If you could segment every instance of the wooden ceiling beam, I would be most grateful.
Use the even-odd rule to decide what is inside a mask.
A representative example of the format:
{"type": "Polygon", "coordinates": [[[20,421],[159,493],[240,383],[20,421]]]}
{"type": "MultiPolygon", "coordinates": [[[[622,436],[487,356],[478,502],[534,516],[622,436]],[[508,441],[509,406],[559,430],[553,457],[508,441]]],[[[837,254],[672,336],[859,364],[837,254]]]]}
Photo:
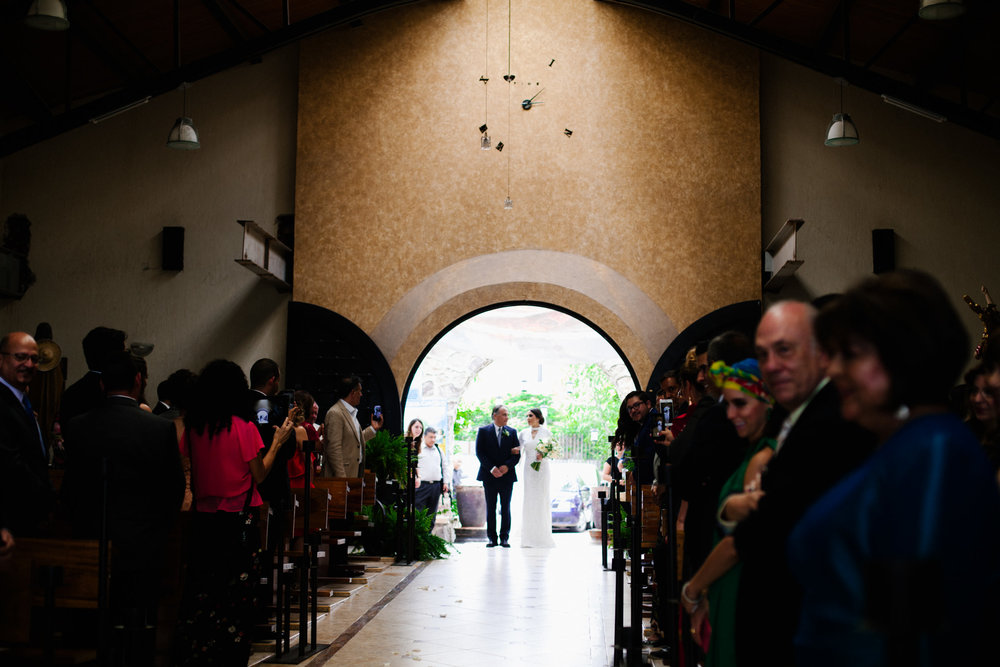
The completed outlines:
{"type": "Polygon", "coordinates": [[[144,52],[133,42],[90,0],[80,0],[80,5],[86,5],[89,11],[99,18],[101,21],[118,39],[122,41],[130,51],[136,55],[152,71],[157,73],[161,72],[160,68],[148,58],[144,52]]]}
{"type": "Polygon", "coordinates": [[[841,77],[858,87],[878,95],[885,94],[905,100],[929,110],[943,115],[950,121],[1000,141],[1000,119],[982,113],[977,110],[931,94],[926,89],[872,71],[868,69],[776,36],[705,10],[682,0],[598,0],[607,3],[643,9],[690,23],[749,45],[831,77],[841,77]]]}
{"type": "Polygon", "coordinates": [[[246,41],[248,37],[229,17],[216,0],[202,0],[203,5],[226,33],[234,45],[240,44],[246,41]]]}
{"type": "Polygon", "coordinates": [[[93,118],[109,112],[147,96],[153,97],[176,90],[183,82],[194,82],[240,64],[252,61],[267,53],[333,27],[351,24],[365,17],[398,7],[420,3],[424,0],[370,0],[364,3],[346,3],[297,22],[289,26],[246,41],[232,48],[156,76],[144,79],[96,100],[76,107],[36,125],[9,133],[0,138],[0,157],[83,125],[93,118]]]}
{"type": "Polygon", "coordinates": [[[747,25],[753,27],[765,18],[779,6],[784,0],[774,0],[771,4],[751,20],[747,25]]]}

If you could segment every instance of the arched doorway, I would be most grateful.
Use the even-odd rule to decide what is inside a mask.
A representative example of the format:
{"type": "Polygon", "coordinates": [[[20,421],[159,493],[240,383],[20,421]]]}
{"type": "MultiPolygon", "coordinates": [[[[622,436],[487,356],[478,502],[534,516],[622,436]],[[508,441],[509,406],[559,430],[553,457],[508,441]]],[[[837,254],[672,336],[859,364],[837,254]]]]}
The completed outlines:
{"type": "MultiPolygon", "coordinates": [[[[515,302],[495,305],[469,313],[439,333],[423,351],[408,378],[402,395],[404,426],[416,417],[436,430],[445,441],[448,454],[474,455],[474,430],[489,421],[489,407],[499,401],[511,406],[511,425],[522,429],[526,408],[537,407],[545,413],[564,450],[564,458],[580,464],[596,459],[593,452],[603,452],[609,424],[616,418],[621,397],[638,386],[635,372],[613,341],[590,322],[569,311],[543,303],[515,302]],[[589,412],[597,411],[602,405],[607,418],[603,423],[589,412]]],[[[475,470],[465,470],[465,476],[475,476],[475,470]]]]}

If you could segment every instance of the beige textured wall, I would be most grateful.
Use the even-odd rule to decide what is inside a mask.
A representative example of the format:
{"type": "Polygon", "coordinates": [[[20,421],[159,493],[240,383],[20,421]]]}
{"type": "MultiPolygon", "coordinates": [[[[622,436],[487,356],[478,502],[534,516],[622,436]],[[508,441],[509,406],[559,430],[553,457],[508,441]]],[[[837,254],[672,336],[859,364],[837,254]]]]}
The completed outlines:
{"type": "Polygon", "coordinates": [[[233,261],[242,253],[242,230],[236,219],[253,219],[271,230],[276,215],[293,212],[294,183],[297,47],[267,55],[259,65],[238,67],[194,84],[189,93],[189,110],[202,137],[199,151],[176,151],[165,148],[166,136],[183,103],[180,92],[168,94],[98,125],[88,125],[3,158],[0,214],[23,213],[32,221],[31,266],[38,278],[21,301],[0,299],[0,330],[25,329],[32,333],[39,321],[49,321],[70,363],[68,380],[73,381],[87,371],[80,342],[89,329],[100,324],[126,330],[131,340],[156,344],[148,360],[151,386],[146,397],[155,399],[155,385],[178,367],[196,369],[217,356],[234,360],[246,370],[257,357],[268,356],[284,363],[288,298],[233,261]],[[161,271],[161,227],[185,226],[185,269],[179,273],[161,271]]]}
{"type": "Polygon", "coordinates": [[[763,238],[765,244],[788,217],[806,220],[799,234],[798,255],[805,262],[778,297],[808,298],[843,290],[872,272],[871,229],[895,228],[898,266],[924,269],[940,279],[975,340],[982,333],[978,318],[961,301],[966,292],[982,301],[977,289],[984,283],[1000,298],[1000,266],[995,259],[1000,237],[997,219],[1000,203],[1000,142],[949,123],[938,124],[884,103],[878,95],[849,87],[845,92],[845,108],[858,126],[861,142],[854,147],[830,148],[823,146],[826,127],[839,107],[839,90],[834,80],[768,55],[761,64],[762,166],[764,183],[763,238]]]}
{"type": "Polygon", "coordinates": [[[329,32],[301,44],[296,222],[311,240],[296,247],[295,297],[343,314],[374,336],[402,385],[418,354],[438,330],[475,308],[516,299],[542,299],[584,314],[622,346],[642,382],[676,332],[707,312],[734,302],[758,297],[760,189],[757,52],[689,26],[636,10],[585,0],[513,1],[510,61],[515,84],[507,85],[507,3],[489,3],[488,32],[485,0],[462,2],[428,2],[366,18],[363,26],[329,32]],[[493,142],[504,141],[505,151],[480,151],[478,127],[486,116],[493,142]],[[524,112],[518,102],[540,91],[541,105],[524,112]],[[508,172],[513,209],[504,211],[508,172]],[[478,79],[485,73],[491,79],[485,89],[478,79]]]}

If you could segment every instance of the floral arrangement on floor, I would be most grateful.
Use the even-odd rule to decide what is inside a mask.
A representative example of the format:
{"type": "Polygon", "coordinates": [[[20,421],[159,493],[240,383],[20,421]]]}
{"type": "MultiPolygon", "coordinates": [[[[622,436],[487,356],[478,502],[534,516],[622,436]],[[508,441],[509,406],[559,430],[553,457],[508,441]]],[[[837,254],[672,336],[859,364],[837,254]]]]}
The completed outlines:
{"type": "MultiPolygon", "coordinates": [[[[543,459],[556,457],[561,452],[558,442],[553,438],[540,440],[536,446],[535,451],[542,456],[543,459]]],[[[540,471],[541,461],[536,460],[530,463],[531,468],[536,471],[540,471]]]]}

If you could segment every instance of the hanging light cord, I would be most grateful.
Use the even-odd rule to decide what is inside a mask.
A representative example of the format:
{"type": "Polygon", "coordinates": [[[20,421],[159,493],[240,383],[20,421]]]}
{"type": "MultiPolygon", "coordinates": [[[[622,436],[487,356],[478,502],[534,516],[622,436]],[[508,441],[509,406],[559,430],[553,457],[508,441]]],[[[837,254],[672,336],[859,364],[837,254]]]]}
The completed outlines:
{"type": "MultiPolygon", "coordinates": [[[[511,75],[511,0],[508,0],[508,63],[507,74],[511,75]]],[[[507,106],[508,114],[508,141],[512,140],[511,111],[511,90],[513,81],[508,79],[508,102],[507,106]]],[[[507,160],[507,199],[509,199],[510,193],[510,152],[508,147],[507,160]]]]}
{"type": "Polygon", "coordinates": [[[484,125],[488,125],[488,87],[489,55],[489,0],[486,0],[486,30],[485,43],[484,66],[485,67],[484,76],[487,80],[484,83],[484,125]]]}
{"type": "Polygon", "coordinates": [[[509,75],[511,72],[511,0],[508,0],[508,61],[507,74],[509,75]]]}

